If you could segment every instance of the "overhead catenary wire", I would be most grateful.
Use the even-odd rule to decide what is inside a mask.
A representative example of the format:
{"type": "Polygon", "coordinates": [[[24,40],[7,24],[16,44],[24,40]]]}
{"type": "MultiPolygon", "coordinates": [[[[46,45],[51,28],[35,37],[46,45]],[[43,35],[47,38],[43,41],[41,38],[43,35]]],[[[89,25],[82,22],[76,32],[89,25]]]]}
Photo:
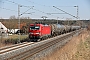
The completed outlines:
{"type": "MultiPolygon", "coordinates": [[[[18,11],[10,9],[4,7],[0,7],[0,9],[2,9],[10,11],[18,12],[18,11]]],[[[6,2],[0,1],[1,3],[5,3],[6,2]]]]}
{"type": "MultiPolygon", "coordinates": [[[[4,7],[0,7],[0,9],[2,9],[10,11],[18,12],[18,11],[10,9],[4,7]]],[[[0,1],[1,3],[5,3],[6,2],[0,1]]]]}
{"type": "Polygon", "coordinates": [[[57,17],[57,16],[49,14],[40,10],[34,8],[33,10],[43,13],[47,15],[57,17]]]}
{"type": "MultiPolygon", "coordinates": [[[[14,2],[15,1],[5,0],[16,5],[20,5],[24,7],[30,8],[32,6],[27,6],[14,2]]],[[[50,16],[50,15],[56,17],[57,17],[57,16],[46,13],[37,9],[32,9],[38,11],[42,13],[46,14],[50,16]]],[[[51,6],[41,5],[44,6],[49,7],[51,6]]],[[[33,2],[31,2],[35,4],[37,3],[33,2]]],[[[37,4],[40,5],[42,4],[37,4]]],[[[25,0],[25,1],[26,1],[27,0],[25,0]]]]}
{"type": "MultiPolygon", "coordinates": [[[[0,9],[8,10],[9,11],[18,12],[18,11],[10,9],[4,7],[0,7],[0,9]]],[[[23,14],[29,10],[33,8],[29,8],[28,10],[23,13],[22,11],[22,15],[23,14]]],[[[32,14],[38,16],[40,15],[32,14]]]]}
{"type": "MultiPolygon", "coordinates": [[[[18,11],[10,9],[4,7],[0,7],[2,9],[11,11],[18,12],[18,11]]],[[[14,4],[18,5],[18,3],[14,2],[15,1],[5,0],[7,1],[14,4]]],[[[27,6],[19,4],[21,5],[22,6],[30,8],[26,11],[24,13],[31,9],[30,7],[32,6],[27,6]]],[[[1,0],[0,2],[2,2],[1,0]]],[[[4,3],[4,2],[3,1],[3,3],[4,3]]],[[[23,12],[22,13],[23,15],[23,12]]]]}
{"type": "MultiPolygon", "coordinates": [[[[21,15],[25,14],[25,13],[31,9],[32,9],[34,8],[29,8],[29,9],[22,13],[21,15]]],[[[33,7],[34,7],[34,6],[33,5],[33,7]]]]}
{"type": "MultiPolygon", "coordinates": [[[[50,6],[42,4],[37,3],[29,0],[24,0],[34,4],[39,5],[45,7],[53,8],[51,7],[53,6],[50,6]]],[[[54,11],[56,11],[55,9],[54,11]]]]}
{"type": "Polygon", "coordinates": [[[8,9],[9,8],[0,7],[2,9],[12,11],[17,12],[19,11],[8,9]]]}
{"type": "Polygon", "coordinates": [[[1,3],[5,3],[6,2],[0,1],[1,3]]]}
{"type": "MultiPolygon", "coordinates": [[[[51,8],[52,6],[47,6],[47,5],[39,4],[39,3],[33,2],[29,0],[24,0],[34,4],[36,4],[42,6],[51,8]]],[[[78,8],[77,8],[77,17],[71,14],[61,10],[62,12],[65,12],[65,13],[63,13],[64,14],[66,13],[66,14],[71,15],[73,17],[78,19],[78,8]]],[[[73,6],[59,6],[59,7],[73,7],[73,6]]],[[[62,13],[54,13],[54,14],[62,14],[62,13]]],[[[50,14],[51,15],[52,13],[50,14],[49,12],[48,14],[50,14]]],[[[74,6],[75,7],[75,6],[74,6]]],[[[56,11],[56,10],[55,11],[56,11]]]]}
{"type": "MultiPolygon", "coordinates": [[[[19,5],[30,8],[31,9],[30,7],[32,6],[27,6],[20,4],[17,3],[13,1],[7,0],[6,1],[19,5]]],[[[32,9],[43,13],[45,13],[45,12],[35,9],[32,9]]],[[[27,11],[28,11],[28,10],[27,9],[27,11]]]]}
{"type": "MultiPolygon", "coordinates": [[[[11,11],[18,12],[18,11],[6,8],[2,7],[0,7],[2,9],[11,11]]],[[[29,8],[28,10],[23,13],[21,14],[23,14],[29,10],[33,8],[29,8]]]]}
{"type": "Polygon", "coordinates": [[[61,9],[56,7],[57,6],[52,6],[55,8],[71,16],[75,18],[78,18],[73,15],[61,9]]]}
{"type": "Polygon", "coordinates": [[[14,2],[15,1],[5,0],[7,1],[18,5],[18,3],[14,2]]]}
{"type": "MultiPolygon", "coordinates": [[[[46,7],[52,8],[52,6],[48,6],[43,4],[41,4],[28,0],[24,0],[29,2],[35,4],[46,7]]],[[[44,14],[50,15],[52,14],[48,13],[46,13],[44,14]]],[[[51,15],[53,16],[55,16],[55,15],[51,15]]],[[[56,11],[55,9],[54,11],[56,11]]],[[[52,9],[51,8],[51,10],[52,10],[52,9]]],[[[43,12],[42,11],[42,13],[43,13],[43,12]]],[[[58,16],[56,16],[56,17],[57,17],[58,16]]]]}
{"type": "Polygon", "coordinates": [[[14,4],[23,6],[24,7],[28,7],[29,8],[33,6],[25,6],[25,5],[14,2],[15,1],[5,0],[7,1],[14,4]]]}
{"type": "Polygon", "coordinates": [[[24,0],[30,2],[34,4],[35,4],[46,7],[50,7],[52,6],[47,6],[43,4],[43,5],[35,2],[28,0],[24,0]]]}
{"type": "MultiPolygon", "coordinates": [[[[30,8],[32,6],[27,6],[14,2],[15,1],[6,0],[6,1],[19,5],[30,8]]],[[[44,12],[36,9],[32,9],[35,10],[46,14],[48,14],[44,12]]],[[[44,4],[43,6],[45,6],[44,4]]],[[[34,3],[34,2],[33,1],[33,3],[34,3]]]]}

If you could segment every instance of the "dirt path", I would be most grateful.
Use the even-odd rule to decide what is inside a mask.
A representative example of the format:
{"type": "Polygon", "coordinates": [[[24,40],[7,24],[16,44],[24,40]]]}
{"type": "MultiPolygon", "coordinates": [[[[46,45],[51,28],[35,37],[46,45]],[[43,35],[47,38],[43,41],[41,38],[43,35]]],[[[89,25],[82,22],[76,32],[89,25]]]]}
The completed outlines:
{"type": "Polygon", "coordinates": [[[50,55],[40,60],[68,60],[72,59],[72,57],[77,51],[77,47],[80,43],[82,40],[84,42],[88,36],[89,36],[87,31],[85,30],[86,31],[82,31],[82,32],[79,36],[73,37],[69,43],[68,43],[62,48],[56,51],[50,55]]]}

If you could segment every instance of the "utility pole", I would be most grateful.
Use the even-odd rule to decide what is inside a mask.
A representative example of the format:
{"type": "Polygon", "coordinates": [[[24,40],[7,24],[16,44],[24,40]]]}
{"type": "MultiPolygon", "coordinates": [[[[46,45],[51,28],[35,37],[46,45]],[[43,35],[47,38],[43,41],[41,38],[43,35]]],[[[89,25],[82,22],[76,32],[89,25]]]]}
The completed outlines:
{"type": "Polygon", "coordinates": [[[1,38],[0,43],[0,47],[2,44],[2,33],[3,29],[2,24],[0,30],[0,36],[1,38]]]}
{"type": "Polygon", "coordinates": [[[79,17],[78,18],[79,11],[79,7],[77,5],[77,20],[79,17]]]}
{"type": "MultiPolygon", "coordinates": [[[[20,7],[22,7],[22,5],[18,5],[18,22],[19,34],[19,38],[18,43],[20,43],[20,16],[24,14],[32,14],[30,13],[25,13],[34,7],[33,5],[32,8],[30,8],[21,14],[20,13],[20,7]]],[[[23,6],[26,7],[28,6],[23,6]]],[[[33,13],[33,12],[32,11],[32,13],[33,13]]]]}
{"type": "Polygon", "coordinates": [[[41,23],[45,23],[47,17],[45,16],[40,17],[43,18],[43,22],[41,23]]]}
{"type": "Polygon", "coordinates": [[[46,20],[47,17],[45,16],[40,17],[44,19],[42,20],[46,20]]]}
{"type": "Polygon", "coordinates": [[[77,20],[79,18],[78,14],[79,16],[79,6],[75,6],[73,7],[77,7],[77,20]]]}
{"type": "Polygon", "coordinates": [[[58,18],[60,17],[57,17],[57,25],[58,23],[58,18]]]}
{"type": "Polygon", "coordinates": [[[19,34],[19,38],[18,43],[20,43],[20,7],[22,6],[18,5],[18,22],[19,34]]]}

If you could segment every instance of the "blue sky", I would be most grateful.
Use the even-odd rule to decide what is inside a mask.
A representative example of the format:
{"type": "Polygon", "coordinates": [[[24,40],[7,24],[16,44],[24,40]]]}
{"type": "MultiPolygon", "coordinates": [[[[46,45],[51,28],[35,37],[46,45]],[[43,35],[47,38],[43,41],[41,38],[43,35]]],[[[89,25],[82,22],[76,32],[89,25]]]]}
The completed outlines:
{"type": "MultiPolygon", "coordinates": [[[[31,18],[41,18],[42,16],[46,16],[50,19],[57,19],[58,16],[60,20],[61,19],[66,19],[68,18],[73,19],[77,19],[67,14],[53,14],[49,15],[46,13],[65,13],[53,7],[54,6],[55,6],[71,14],[75,16],[77,16],[77,12],[77,8],[72,6],[78,6],[79,8],[79,12],[78,13],[79,13],[78,17],[79,15],[80,19],[90,19],[90,1],[88,0],[0,0],[0,19],[1,17],[4,18],[8,18],[13,15],[15,15],[17,18],[18,14],[18,4],[24,5],[27,6],[34,6],[32,10],[31,8],[28,12],[25,13],[31,13],[33,14],[24,14],[21,16],[19,17],[25,16],[23,17],[28,17],[29,16],[31,18]],[[10,11],[13,10],[15,11],[10,11]],[[33,11],[34,13],[32,13],[33,11]],[[16,3],[13,3],[14,2],[16,3]],[[7,10],[8,9],[10,10],[7,10]]],[[[22,13],[29,9],[29,8],[23,6],[21,7],[20,8],[20,13],[22,13]]]]}

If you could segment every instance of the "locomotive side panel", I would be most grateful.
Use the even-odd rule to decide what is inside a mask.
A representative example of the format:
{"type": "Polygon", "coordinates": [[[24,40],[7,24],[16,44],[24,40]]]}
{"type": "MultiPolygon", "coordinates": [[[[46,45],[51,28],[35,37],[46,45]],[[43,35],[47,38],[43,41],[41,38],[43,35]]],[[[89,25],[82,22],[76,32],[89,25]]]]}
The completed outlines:
{"type": "Polygon", "coordinates": [[[51,36],[51,29],[49,25],[43,25],[41,28],[41,35],[42,37],[47,36],[47,38],[50,34],[51,36]]]}

